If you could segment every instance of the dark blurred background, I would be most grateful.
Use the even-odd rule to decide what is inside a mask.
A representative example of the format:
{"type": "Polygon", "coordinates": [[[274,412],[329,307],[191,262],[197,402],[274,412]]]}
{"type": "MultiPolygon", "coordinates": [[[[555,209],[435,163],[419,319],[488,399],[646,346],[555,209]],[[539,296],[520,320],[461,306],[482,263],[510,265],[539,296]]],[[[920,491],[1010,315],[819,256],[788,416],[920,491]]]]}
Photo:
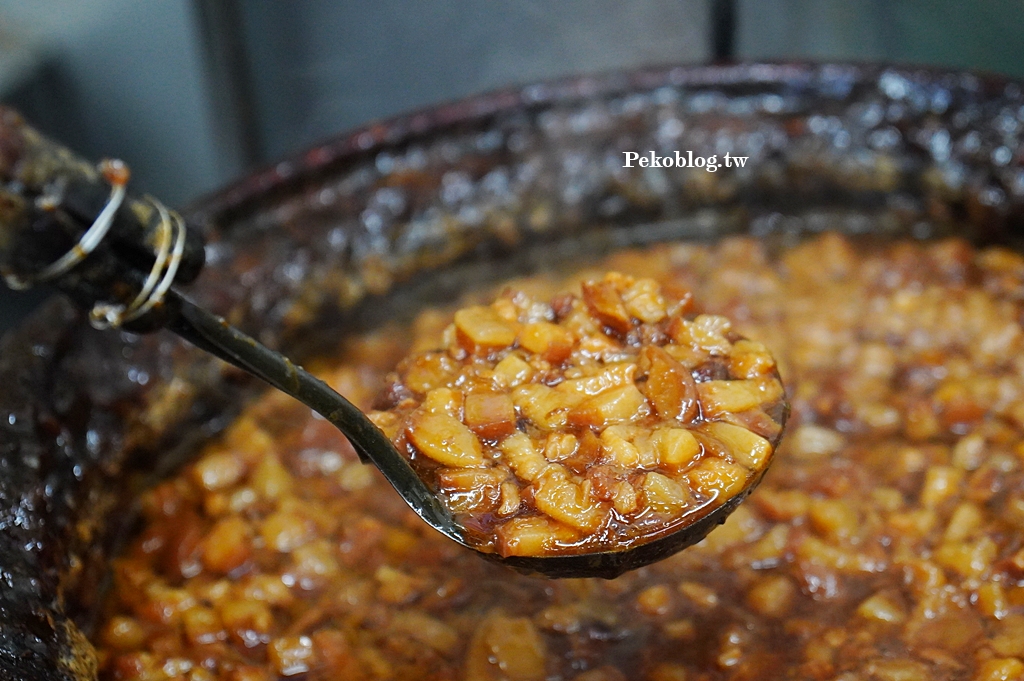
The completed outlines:
{"type": "MultiPolygon", "coordinates": [[[[19,108],[38,127],[88,158],[122,157],[133,170],[134,186],[179,206],[243,174],[248,169],[302,149],[330,135],[379,117],[505,85],[571,74],[668,63],[797,58],[924,63],[1024,75],[1024,0],[609,0],[508,0],[500,3],[481,0],[357,0],[346,2],[315,0],[0,0],[0,100],[19,108]]],[[[44,291],[15,294],[0,286],[0,335],[43,299],[44,291]]]]}

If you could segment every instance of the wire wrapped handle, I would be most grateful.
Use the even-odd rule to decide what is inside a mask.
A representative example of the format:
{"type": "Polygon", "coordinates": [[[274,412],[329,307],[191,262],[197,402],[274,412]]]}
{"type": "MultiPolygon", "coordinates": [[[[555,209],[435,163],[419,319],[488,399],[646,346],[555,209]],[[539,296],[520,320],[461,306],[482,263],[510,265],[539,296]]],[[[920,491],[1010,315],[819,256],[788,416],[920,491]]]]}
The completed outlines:
{"type": "Polygon", "coordinates": [[[121,327],[124,323],[138,319],[163,302],[164,297],[174,281],[182,260],[187,231],[184,220],[175,212],[171,211],[153,197],[147,196],[146,200],[150,202],[160,215],[159,232],[159,244],[153,266],[142,288],[133,300],[126,305],[105,303],[96,303],[90,314],[90,321],[93,326],[100,329],[121,327]]]}
{"type": "Polygon", "coordinates": [[[90,310],[90,323],[98,329],[124,327],[134,331],[148,331],[165,326],[175,313],[167,308],[167,295],[174,283],[184,283],[195,278],[205,260],[202,241],[178,214],[150,195],[135,200],[126,190],[131,171],[121,160],[105,160],[98,165],[95,182],[87,176],[54,174],[43,186],[34,189],[15,182],[0,189],[0,197],[21,208],[0,227],[0,272],[9,287],[22,290],[47,281],[72,297],[80,306],[90,310]],[[61,244],[65,244],[59,257],[47,256],[61,244]]]}

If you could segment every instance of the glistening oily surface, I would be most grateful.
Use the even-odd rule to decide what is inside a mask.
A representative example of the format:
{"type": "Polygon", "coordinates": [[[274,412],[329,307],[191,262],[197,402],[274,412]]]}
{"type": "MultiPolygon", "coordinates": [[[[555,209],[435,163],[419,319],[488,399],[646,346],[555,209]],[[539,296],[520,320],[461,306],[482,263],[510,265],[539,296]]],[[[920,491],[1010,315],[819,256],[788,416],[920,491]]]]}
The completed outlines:
{"type": "MultiPolygon", "coordinates": [[[[1020,321],[1024,257],[1001,248],[978,250],[960,240],[871,246],[825,235],[775,254],[755,240],[729,240],[714,246],[670,245],[615,255],[600,267],[691,289],[709,312],[732,318],[739,334],[763,340],[778,362],[793,406],[788,432],[761,487],[707,540],[659,563],[612,580],[550,580],[521,576],[483,560],[424,526],[326,423],[276,394],[267,394],[192,466],[145,495],[145,527],[115,566],[115,584],[98,637],[105,679],[465,679],[469,681],[801,679],[1000,679],[1024,675],[1024,363],[1020,321]]],[[[349,342],[337,365],[322,374],[364,406],[383,385],[384,371],[409,350],[396,328],[349,342]]],[[[416,339],[434,338],[450,322],[442,312],[425,311],[411,330],[416,339]]],[[[561,283],[521,281],[514,285],[541,300],[561,283]]]]}
{"type": "Polygon", "coordinates": [[[699,305],[688,290],[615,273],[583,281],[577,291],[558,293],[548,303],[510,287],[491,304],[460,308],[432,350],[407,358],[389,378],[375,419],[433,489],[438,490],[473,543],[483,551],[522,556],[621,550],[686,527],[757,482],[770,462],[785,407],[774,360],[762,344],[738,337],[725,316],[698,313],[699,305]]]}

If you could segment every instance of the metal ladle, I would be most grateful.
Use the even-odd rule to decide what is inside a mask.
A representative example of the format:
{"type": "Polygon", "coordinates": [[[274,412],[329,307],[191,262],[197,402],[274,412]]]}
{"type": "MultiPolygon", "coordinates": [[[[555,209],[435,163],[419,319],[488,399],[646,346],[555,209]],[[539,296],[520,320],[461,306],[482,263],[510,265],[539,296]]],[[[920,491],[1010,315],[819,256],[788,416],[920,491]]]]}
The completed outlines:
{"type": "MultiPolygon", "coordinates": [[[[96,326],[120,326],[133,331],[151,331],[164,326],[199,348],[259,378],[295,398],[326,418],[348,438],[364,463],[373,463],[413,510],[431,526],[460,545],[477,550],[434,490],[430,489],[388,439],[355,405],[281,354],[271,350],[180,294],[171,284],[186,283],[199,274],[204,258],[201,238],[155,199],[134,200],[126,195],[127,169],[121,164],[106,162],[97,174],[68,154],[52,167],[46,166],[56,146],[42,138],[36,165],[45,168],[44,181],[33,184],[8,178],[0,190],[0,259],[8,283],[18,288],[46,280],[91,312],[96,326]]],[[[756,475],[742,492],[691,523],[684,523],[664,536],[615,551],[534,557],[481,555],[521,571],[556,577],[612,577],[661,559],[697,542],[731,513],[760,480],[756,475]]]]}
{"type": "MultiPolygon", "coordinates": [[[[450,539],[470,549],[478,550],[434,491],[429,488],[384,433],[375,426],[362,411],[326,384],[280,354],[265,347],[216,316],[178,296],[181,310],[168,328],[198,347],[259,378],[295,398],[323,416],[347,437],[363,461],[375,465],[411,508],[427,523],[450,539]]],[[[525,572],[542,574],[551,577],[600,577],[611,578],[667,557],[699,541],[730,514],[758,483],[761,476],[755,476],[742,491],[692,523],[684,524],[665,536],[618,551],[549,556],[518,556],[502,557],[497,554],[480,552],[487,558],[525,572]]],[[[772,443],[773,452],[781,438],[781,433],[772,443]]],[[[786,421],[783,413],[778,420],[786,421]]]]}

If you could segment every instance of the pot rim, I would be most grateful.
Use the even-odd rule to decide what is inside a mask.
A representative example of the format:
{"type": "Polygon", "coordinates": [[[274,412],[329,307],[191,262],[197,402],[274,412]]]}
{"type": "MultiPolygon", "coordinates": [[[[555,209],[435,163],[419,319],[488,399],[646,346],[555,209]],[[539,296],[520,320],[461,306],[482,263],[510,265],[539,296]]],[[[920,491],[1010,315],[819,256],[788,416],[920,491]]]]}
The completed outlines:
{"type": "Polygon", "coordinates": [[[923,80],[956,79],[982,94],[993,95],[1013,82],[1024,89],[1024,79],[993,72],[933,65],[883,61],[767,60],[721,64],[672,64],[560,77],[508,86],[442,103],[429,105],[378,120],[373,120],[346,131],[332,135],[308,148],[260,166],[218,190],[194,200],[185,210],[197,224],[210,225],[232,220],[257,209],[267,199],[319,177],[345,161],[398,146],[454,126],[479,122],[502,113],[527,110],[665,87],[779,86],[806,87],[819,81],[841,77],[851,82],[865,82],[887,71],[923,80]]]}

